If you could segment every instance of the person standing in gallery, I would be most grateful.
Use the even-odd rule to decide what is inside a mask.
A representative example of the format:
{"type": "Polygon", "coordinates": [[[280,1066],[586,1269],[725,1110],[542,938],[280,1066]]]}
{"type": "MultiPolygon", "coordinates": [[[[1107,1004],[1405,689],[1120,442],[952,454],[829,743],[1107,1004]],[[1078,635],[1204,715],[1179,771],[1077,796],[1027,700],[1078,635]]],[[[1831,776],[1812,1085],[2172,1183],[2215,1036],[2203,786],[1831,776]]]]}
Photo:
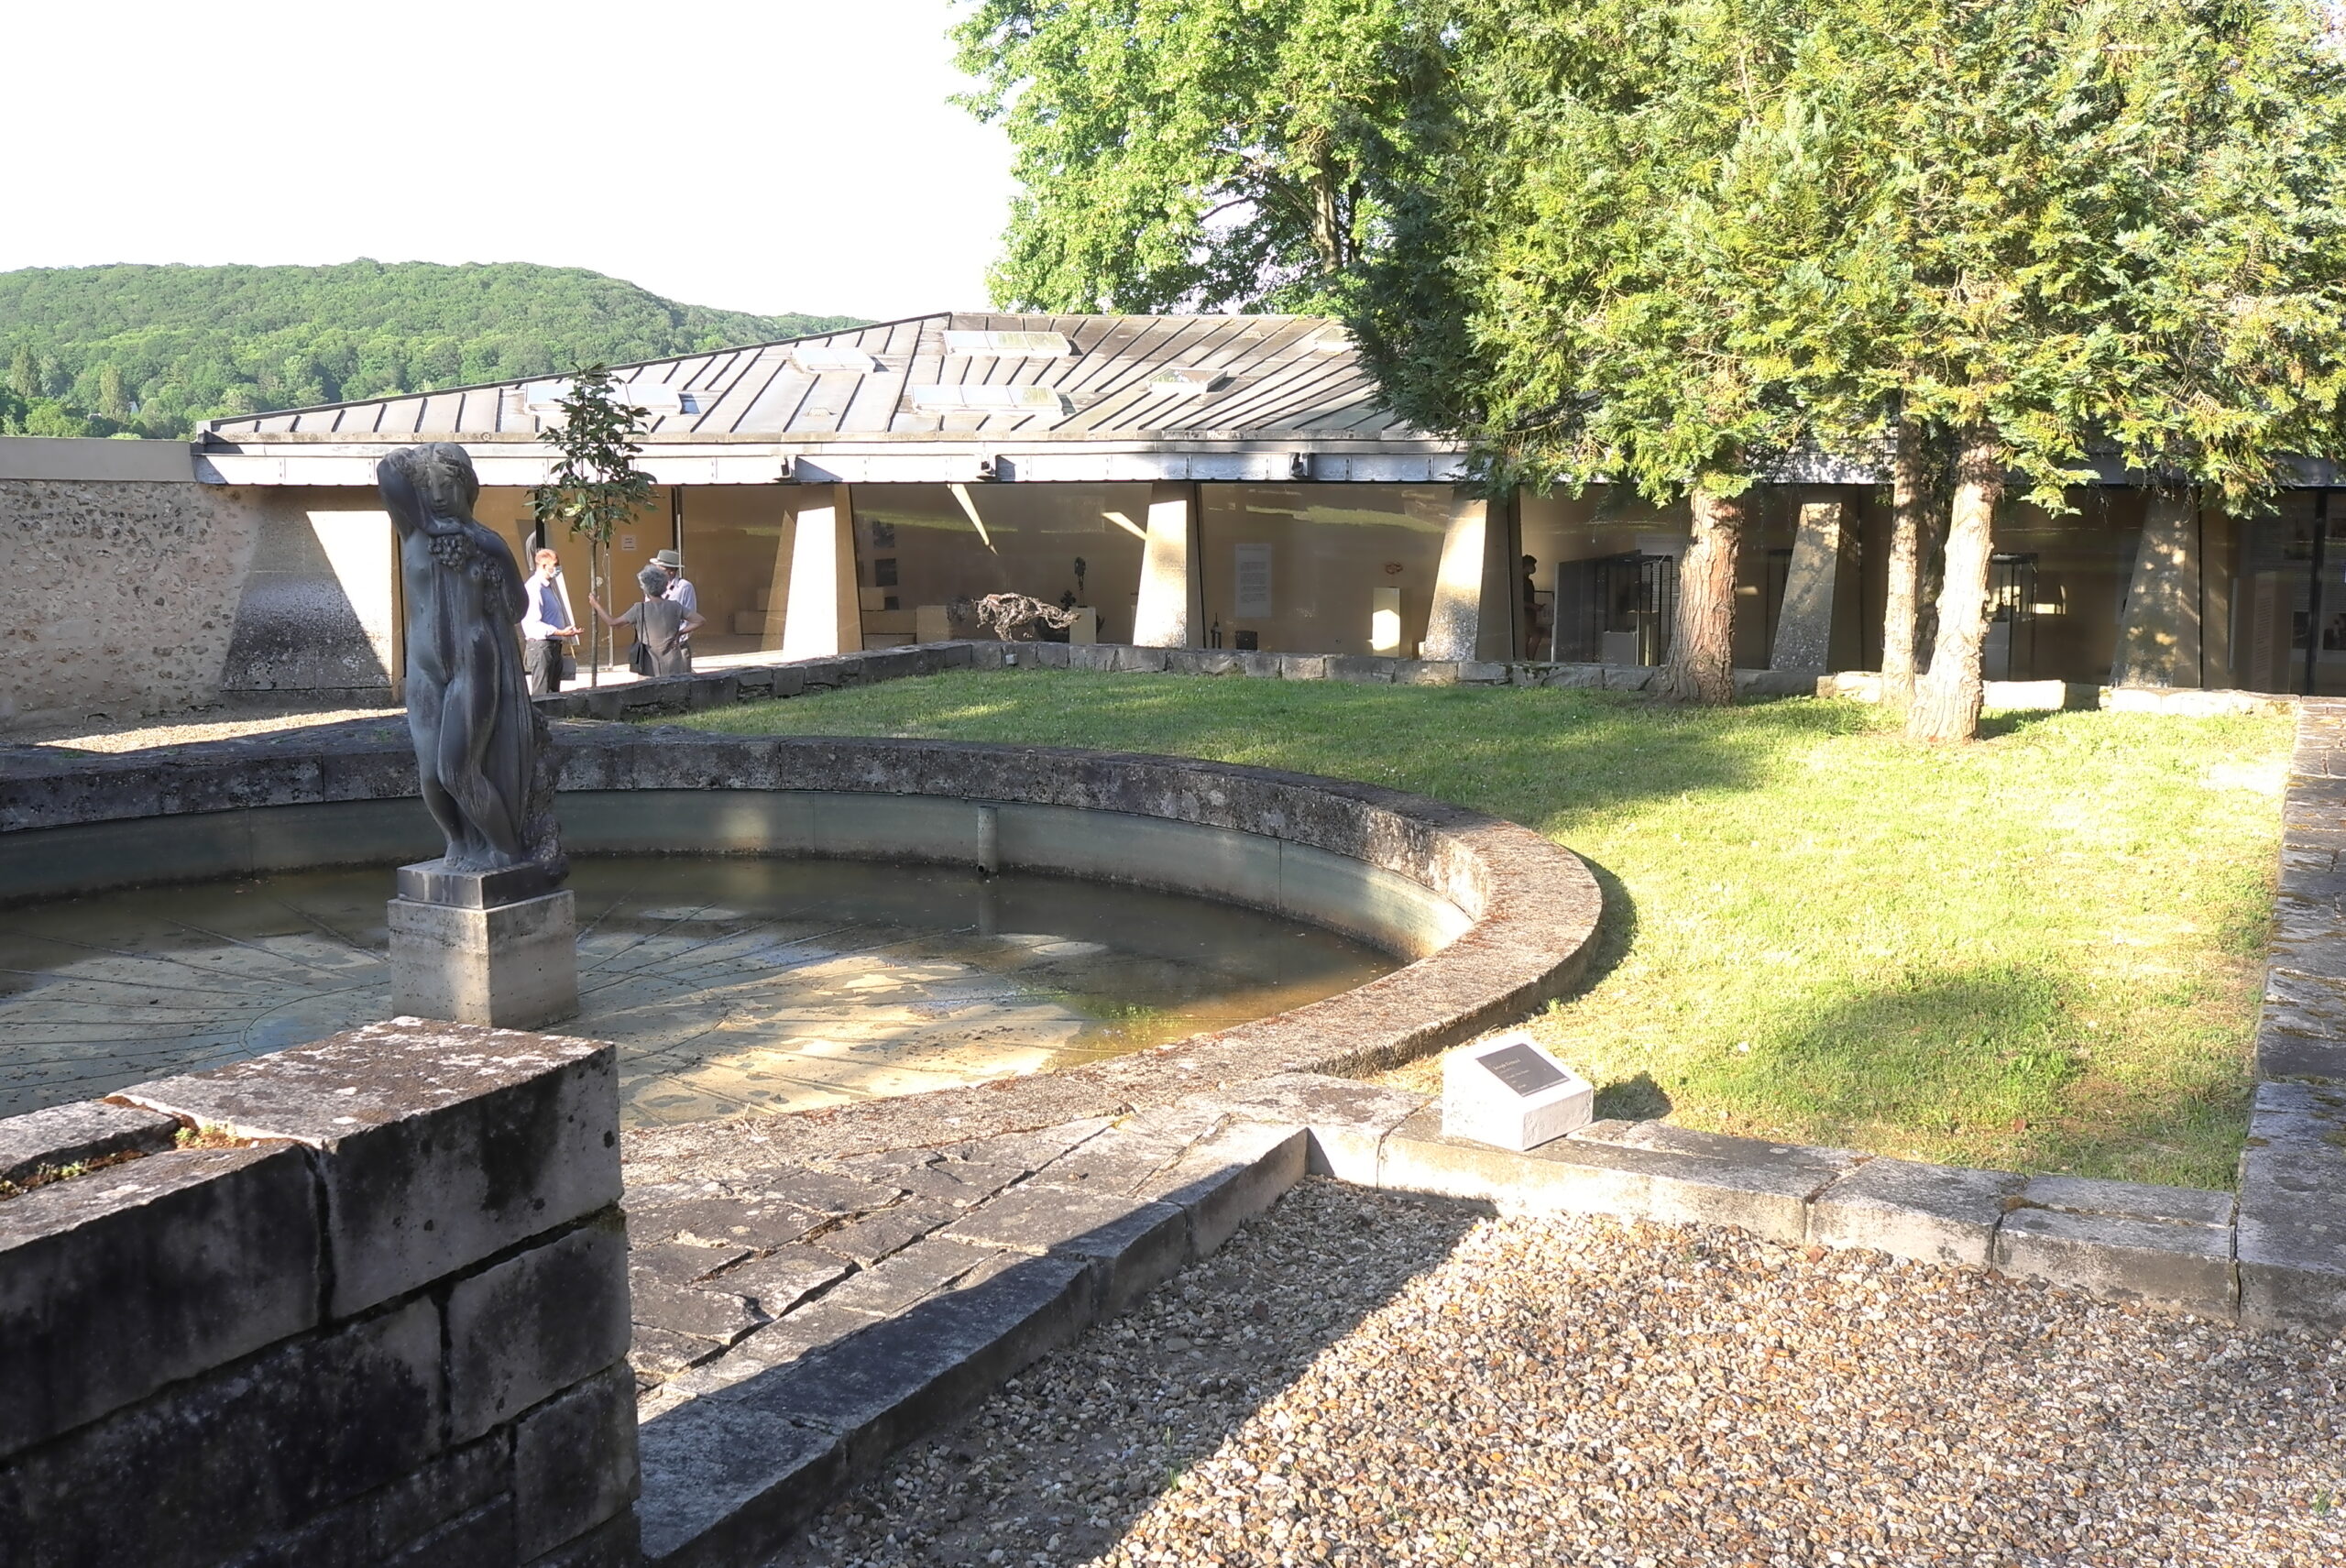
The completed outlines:
{"type": "MultiPolygon", "coordinates": [[[[685,620],[696,624],[700,624],[696,587],[683,576],[683,560],[679,550],[669,548],[655,553],[654,563],[666,574],[667,585],[663,597],[679,606],[685,620]]],[[[690,666],[690,642],[687,635],[683,645],[686,674],[690,666]]]]}
{"type": "Polygon", "coordinates": [[[561,689],[568,650],[579,634],[554,550],[543,548],[534,554],[535,570],[525,586],[526,609],[521,624],[529,694],[533,696],[551,695],[561,689]]]}
{"type": "Polygon", "coordinates": [[[658,565],[647,565],[637,578],[643,598],[621,615],[612,616],[591,593],[588,605],[608,627],[627,625],[635,631],[635,642],[630,656],[630,667],[640,676],[653,677],[690,674],[689,659],[684,646],[684,635],[701,622],[696,615],[686,615],[682,607],[663,594],[669,579],[658,565]]]}

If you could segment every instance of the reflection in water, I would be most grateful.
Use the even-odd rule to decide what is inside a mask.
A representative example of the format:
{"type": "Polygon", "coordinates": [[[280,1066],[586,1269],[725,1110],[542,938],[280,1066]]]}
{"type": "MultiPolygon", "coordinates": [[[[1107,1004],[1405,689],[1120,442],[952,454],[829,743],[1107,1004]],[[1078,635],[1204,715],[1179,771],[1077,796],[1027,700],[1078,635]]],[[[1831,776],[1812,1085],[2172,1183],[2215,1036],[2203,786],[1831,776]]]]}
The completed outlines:
{"type": "MultiPolygon", "coordinates": [[[[635,1125],[803,1108],[1046,1070],[1246,1021],[1347,989],[1394,967],[1394,960],[1320,927],[1213,902],[1080,881],[942,867],[726,857],[610,857],[576,861],[582,1015],[559,1029],[619,1042],[626,1120],[635,1125]]],[[[253,881],[118,892],[0,909],[0,1116],[314,1040],[388,1013],[384,868],[285,873],[253,881]]]]}

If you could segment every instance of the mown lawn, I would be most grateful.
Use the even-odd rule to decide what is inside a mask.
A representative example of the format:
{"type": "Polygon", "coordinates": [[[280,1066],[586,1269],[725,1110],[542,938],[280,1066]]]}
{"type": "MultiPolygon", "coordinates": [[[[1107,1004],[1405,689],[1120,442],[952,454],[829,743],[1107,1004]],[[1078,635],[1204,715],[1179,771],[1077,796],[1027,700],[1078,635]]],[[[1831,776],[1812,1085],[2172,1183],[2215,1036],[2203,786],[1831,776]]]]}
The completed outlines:
{"type": "MultiPolygon", "coordinates": [[[[1533,1022],[1541,1039],[1606,1090],[1601,1111],[1672,1116],[1694,1126],[1957,1163],[2227,1187],[2242,1135],[2289,726],[2284,717],[2186,719],[2091,712],[1990,718],[1991,739],[1968,749],[1923,751],[1859,704],[1790,699],[1717,712],[1671,711],[1606,694],[1528,689],[1418,688],[1025,671],[965,673],[696,715],[688,722],[728,731],[907,735],[1169,752],[1353,777],[1457,801],[1531,826],[1584,856],[1606,885],[1607,908],[1595,983],[1533,1022]]],[[[1416,1086],[1439,1084],[1430,1061],[1393,1075],[1416,1086]]]]}

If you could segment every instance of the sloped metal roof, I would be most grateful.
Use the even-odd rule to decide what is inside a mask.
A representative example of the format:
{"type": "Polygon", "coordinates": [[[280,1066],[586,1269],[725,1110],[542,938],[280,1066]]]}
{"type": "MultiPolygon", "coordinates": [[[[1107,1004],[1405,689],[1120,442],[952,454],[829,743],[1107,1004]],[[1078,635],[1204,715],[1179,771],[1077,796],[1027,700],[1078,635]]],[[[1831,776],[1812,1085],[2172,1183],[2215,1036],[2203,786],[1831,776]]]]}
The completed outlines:
{"type": "MultiPolygon", "coordinates": [[[[1340,323],[1319,317],[1040,315],[948,312],[836,333],[614,367],[623,380],[674,389],[678,407],[651,421],[652,444],[766,442],[820,446],[829,438],[1010,437],[1019,441],[1316,438],[1320,442],[1427,442],[1380,405],[1376,388],[1340,323]],[[799,368],[793,349],[816,345],[861,350],[878,365],[869,371],[799,368]],[[961,334],[1061,334],[1070,349],[1064,356],[1032,352],[1034,343],[975,349],[961,334]],[[996,406],[952,407],[953,395],[920,389],[981,387],[1046,389],[1042,393],[981,394],[970,400],[996,406]],[[1175,370],[1200,372],[1188,390],[1151,385],[1175,370]]],[[[206,436],[248,450],[316,442],[532,441],[544,427],[527,407],[532,379],[209,421],[206,436]]]]}

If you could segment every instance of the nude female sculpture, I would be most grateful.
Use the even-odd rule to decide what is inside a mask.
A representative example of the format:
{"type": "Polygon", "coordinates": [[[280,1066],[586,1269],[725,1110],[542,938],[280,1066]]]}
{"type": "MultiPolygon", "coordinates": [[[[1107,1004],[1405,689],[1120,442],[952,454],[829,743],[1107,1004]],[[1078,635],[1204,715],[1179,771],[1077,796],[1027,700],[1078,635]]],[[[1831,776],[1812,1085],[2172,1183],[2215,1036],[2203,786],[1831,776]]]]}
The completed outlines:
{"type": "Polygon", "coordinates": [[[516,628],[526,608],[521,576],[506,542],[471,515],[480,487],[469,457],[458,444],[435,443],[396,450],[377,466],[379,488],[398,532],[404,605],[407,709],[424,803],[446,837],[445,868],[478,872],[536,862],[555,881],[566,871],[552,809],[553,764],[544,725],[528,697],[516,628]]]}

